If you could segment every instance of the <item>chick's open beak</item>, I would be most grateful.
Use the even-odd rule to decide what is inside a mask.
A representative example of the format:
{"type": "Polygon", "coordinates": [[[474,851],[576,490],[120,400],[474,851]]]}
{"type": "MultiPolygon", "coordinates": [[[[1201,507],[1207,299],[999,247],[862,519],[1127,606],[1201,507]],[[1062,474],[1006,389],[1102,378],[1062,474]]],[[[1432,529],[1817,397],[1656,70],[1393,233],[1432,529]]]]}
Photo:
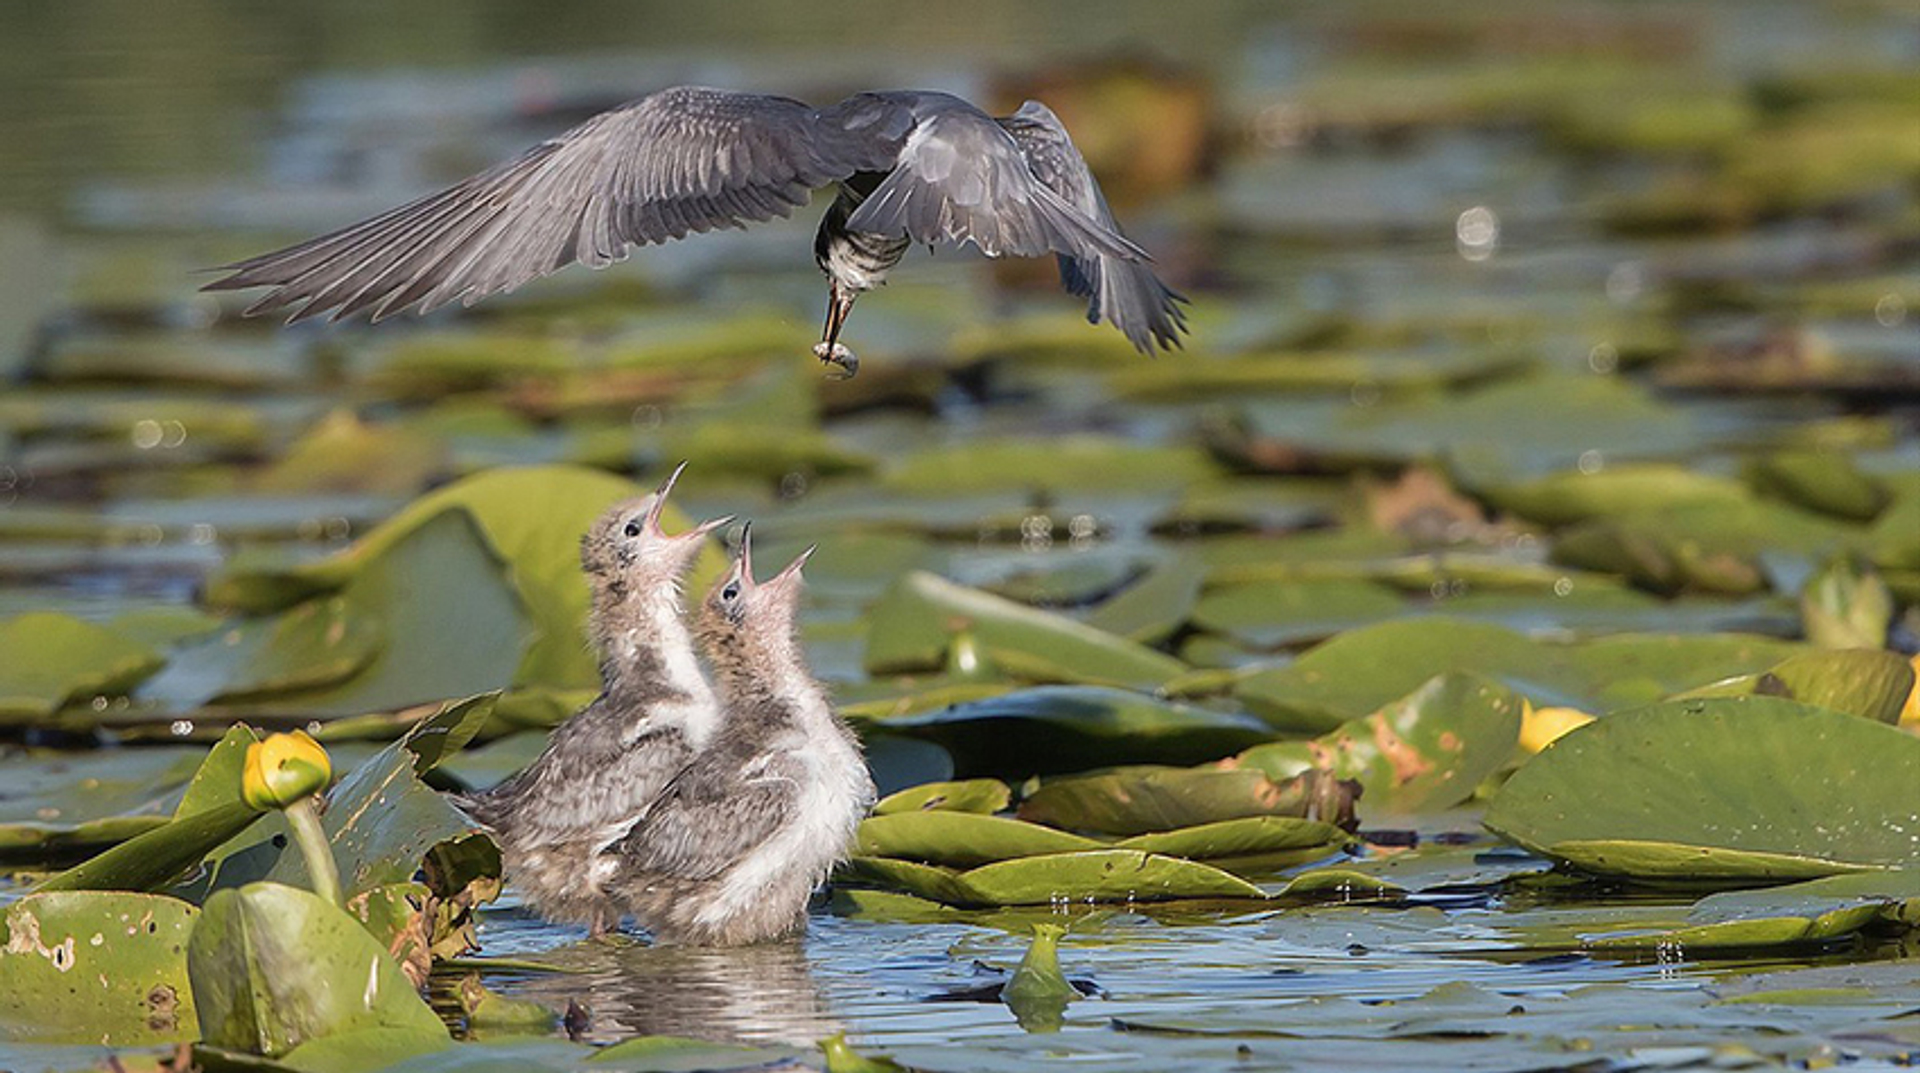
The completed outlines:
{"type": "Polygon", "coordinates": [[[727,515],[700,523],[682,533],[670,536],[663,531],[660,522],[668,497],[688,463],[682,460],[672,471],[651,496],[652,501],[647,511],[644,522],[650,536],[661,539],[684,540],[696,540],[732,521],[733,516],[727,515]]]}

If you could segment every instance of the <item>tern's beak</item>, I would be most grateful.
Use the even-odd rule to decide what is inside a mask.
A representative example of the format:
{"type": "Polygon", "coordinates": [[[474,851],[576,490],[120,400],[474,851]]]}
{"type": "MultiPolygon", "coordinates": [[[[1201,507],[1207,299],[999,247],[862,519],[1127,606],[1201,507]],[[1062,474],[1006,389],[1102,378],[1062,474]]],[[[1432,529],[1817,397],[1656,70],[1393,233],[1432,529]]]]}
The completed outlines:
{"type": "Polygon", "coordinates": [[[857,296],[856,292],[843,289],[838,283],[833,283],[831,290],[823,333],[823,341],[830,352],[837,342],[843,326],[853,307],[857,296]]]}
{"type": "Polygon", "coordinates": [[[660,525],[660,519],[669,496],[671,492],[688,463],[684,461],[676,466],[651,496],[652,501],[646,514],[644,523],[650,535],[659,539],[688,540],[698,539],[732,521],[732,516],[725,516],[700,523],[682,533],[672,536],[665,534],[660,525]]]}
{"type": "Polygon", "coordinates": [[[765,587],[796,588],[803,583],[802,572],[804,566],[817,549],[817,544],[807,548],[768,582],[765,587]]]}

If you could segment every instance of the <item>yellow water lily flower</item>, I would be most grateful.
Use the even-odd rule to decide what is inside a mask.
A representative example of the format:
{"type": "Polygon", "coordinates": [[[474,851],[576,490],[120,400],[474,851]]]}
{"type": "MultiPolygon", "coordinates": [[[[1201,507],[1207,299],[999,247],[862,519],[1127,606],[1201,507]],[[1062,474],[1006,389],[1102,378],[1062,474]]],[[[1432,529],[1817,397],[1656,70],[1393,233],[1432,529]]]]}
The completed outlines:
{"type": "Polygon", "coordinates": [[[276,733],[248,747],[244,763],[242,789],[247,804],[259,810],[283,809],[326,788],[332,776],[329,756],[323,747],[304,731],[296,730],[289,733],[276,733]]]}

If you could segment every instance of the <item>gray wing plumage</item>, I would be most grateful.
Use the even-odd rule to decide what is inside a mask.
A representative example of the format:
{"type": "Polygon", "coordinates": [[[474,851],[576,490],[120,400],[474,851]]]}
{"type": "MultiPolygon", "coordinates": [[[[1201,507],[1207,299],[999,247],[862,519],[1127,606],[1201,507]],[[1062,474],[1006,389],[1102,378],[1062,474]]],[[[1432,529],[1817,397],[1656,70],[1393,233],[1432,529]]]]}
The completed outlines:
{"type": "Polygon", "coordinates": [[[1059,254],[1079,259],[1103,258],[1125,263],[1148,260],[1144,251],[1069,202],[1062,194],[1039,181],[1011,134],[990,117],[958,98],[936,93],[860,94],[878,114],[889,107],[912,116],[911,128],[901,140],[879,143],[898,150],[882,169],[892,171],[847,219],[848,230],[909,238],[923,244],[975,244],[986,256],[1059,254]]]}
{"type": "MultiPolygon", "coordinates": [[[[1123,333],[1140,352],[1151,353],[1156,345],[1167,350],[1180,346],[1180,334],[1186,330],[1184,298],[1162,283],[1147,264],[1095,251],[1090,254],[1058,253],[1062,282],[1070,293],[1089,299],[1088,321],[1095,323],[1105,319],[1123,333]]],[[[1043,103],[1029,100],[1012,116],[997,120],[1018,145],[1036,179],[1079,211],[1117,235],[1120,229],[1093,175],[1057,117],[1043,103]]]]}
{"type": "Polygon", "coordinates": [[[694,87],[676,87],[602,114],[516,158],[432,195],[308,242],[227,266],[230,273],[204,289],[274,288],[245,312],[267,313],[299,304],[290,321],[331,312],[335,320],[372,308],[375,320],[417,305],[422,313],[457,299],[469,305],[578,261],[597,268],[625,257],[628,248],[787,215],[810,199],[812,189],[852,173],[846,139],[818,129],[819,113],[799,100],[694,87]]]}
{"type": "Polygon", "coordinates": [[[695,777],[697,768],[678,781],[615,848],[625,867],[637,873],[694,881],[714,879],[782,827],[794,811],[805,772],[793,758],[774,754],[751,776],[743,780],[717,780],[695,777]]]}
{"type": "Polygon", "coordinates": [[[521,845],[533,845],[620,829],[645,811],[674,781],[694,758],[694,751],[683,733],[674,727],[631,732],[631,719],[611,710],[599,699],[557,730],[547,749],[529,766],[491,790],[468,796],[466,806],[473,817],[521,845]]]}

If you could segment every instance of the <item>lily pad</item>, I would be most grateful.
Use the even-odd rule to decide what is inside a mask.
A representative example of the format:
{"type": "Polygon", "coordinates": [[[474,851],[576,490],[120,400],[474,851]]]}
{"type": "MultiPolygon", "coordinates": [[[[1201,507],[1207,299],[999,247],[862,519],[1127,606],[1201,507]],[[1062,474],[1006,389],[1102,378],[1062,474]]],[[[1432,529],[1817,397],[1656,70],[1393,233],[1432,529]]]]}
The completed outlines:
{"type": "Polygon", "coordinates": [[[1305,818],[1313,804],[1312,779],[1275,780],[1254,768],[1133,768],[1096,774],[1049,780],[1022,801],[1017,814],[1024,819],[1062,829],[1125,835],[1165,832],[1249,817],[1270,816],[1305,818]]]}
{"type": "Polygon", "coordinates": [[[1683,698],[1756,695],[1776,696],[1889,724],[1897,723],[1915,684],[1915,671],[1907,660],[1891,652],[1852,649],[1848,650],[1804,652],[1791,657],[1764,672],[1729,679],[1685,692],[1683,698]]]}
{"type": "Polygon", "coordinates": [[[391,1029],[426,1042],[446,1039],[446,1029],[396,964],[357,921],[307,891],[269,882],[216,892],[207,902],[186,949],[202,1039],[209,1045],[271,1056],[284,1055],[303,1043],[358,1030],[391,1029]]]}
{"type": "Polygon", "coordinates": [[[1125,690],[1093,686],[1043,686],[952,705],[946,708],[882,721],[876,727],[924,738],[947,748],[961,773],[990,772],[1018,776],[1081,769],[1106,764],[1153,762],[1186,763],[1215,759],[1272,736],[1266,725],[1250,717],[1161,700],[1125,690]]]}
{"type": "Polygon", "coordinates": [[[195,1010],[184,947],[199,912],[187,902],[157,895],[114,892],[68,891],[32,894],[6,905],[0,957],[0,1040],[87,1043],[126,1047],[191,1040],[196,1035],[195,1010]]]}
{"type": "Polygon", "coordinates": [[[380,654],[383,640],[379,619],[365,607],[337,594],[316,597],[278,614],[241,620],[212,636],[174,651],[165,669],[142,685],[137,696],[175,710],[191,710],[213,702],[232,702],[336,685],[363,670],[380,654]]]}
{"type": "Polygon", "coordinates": [[[1336,579],[1298,579],[1239,585],[1210,591],[1195,607],[1191,620],[1201,628],[1229,636],[1239,643],[1257,649],[1269,649],[1321,640],[1343,630],[1389,618],[1406,611],[1406,602],[1397,592],[1372,582],[1336,579]]]}
{"type": "Polygon", "coordinates": [[[1010,859],[963,871],[892,859],[857,857],[849,864],[850,875],[944,904],[965,907],[1054,904],[1062,901],[1123,902],[1201,898],[1264,899],[1265,895],[1254,884],[1209,864],[1124,849],[1110,848],[1010,859]]]}
{"type": "Polygon", "coordinates": [[[1042,440],[1022,439],[978,440],[959,447],[938,446],[918,451],[896,461],[881,478],[883,486],[899,493],[927,496],[942,496],[1003,489],[1072,491],[1095,487],[1111,492],[1180,488],[1208,476],[1214,471],[1204,453],[1194,447],[1144,445],[1106,436],[1072,435],[1042,440]]]}
{"type": "Polygon", "coordinates": [[[1688,914],[1687,927],[1649,932],[1610,933],[1592,941],[1595,949],[1678,949],[1751,948],[1827,942],[1880,922],[1920,926],[1920,869],[1833,876],[1758,890],[1722,892],[1701,899],[1688,914]]]}
{"type": "Polygon", "coordinates": [[[99,750],[84,753],[32,751],[0,759],[0,849],[0,853],[12,857],[46,857],[106,847],[165,823],[176,799],[204,758],[204,751],[190,746],[99,750]]]}
{"type": "Polygon", "coordinates": [[[1200,860],[1259,857],[1294,850],[1334,847],[1348,840],[1347,833],[1330,823],[1291,816],[1256,816],[1225,820],[1172,830],[1135,835],[1115,843],[1115,848],[1137,850],[1158,855],[1200,860]]]}
{"type": "Polygon", "coordinates": [[[1276,728],[1317,732],[1330,731],[1413,692],[1435,675],[1453,671],[1481,674],[1535,698],[1563,700],[1580,696],[1585,676],[1569,669],[1541,644],[1504,627],[1439,617],[1431,619],[1388,622],[1343,634],[1312,649],[1292,664],[1254,674],[1238,682],[1235,695],[1276,728]]]}
{"type": "Polygon", "coordinates": [[[1144,644],[1158,644],[1174,634],[1187,622],[1200,596],[1207,569],[1193,558],[1181,555],[1152,568],[1144,577],[1104,602],[1086,617],[1086,623],[1098,629],[1144,644]]]}
{"type": "Polygon", "coordinates": [[[964,631],[972,634],[994,664],[1029,680],[1100,683],[1152,687],[1186,670],[1184,664],[1171,657],[1066,617],[1028,607],[985,592],[961,586],[933,574],[916,571],[903,576],[870,611],[868,641],[864,664],[869,674],[880,675],[936,670],[944,666],[951,637],[964,631]]]}
{"type": "Polygon", "coordinates": [[[1101,848],[1094,840],[1041,825],[1003,817],[951,811],[928,811],[869,817],[861,823],[854,852],[863,856],[901,858],[964,869],[1006,859],[1101,848]]]}
{"type": "MultiPolygon", "coordinates": [[[[345,551],[315,563],[257,569],[233,568],[209,581],[207,599],[213,604],[256,613],[278,609],[314,593],[336,590],[395,550],[407,537],[452,510],[470,515],[484,545],[506,566],[507,577],[531,621],[534,637],[524,653],[509,660],[512,684],[588,688],[599,685],[595,656],[581,643],[589,591],[579,572],[578,543],[595,518],[613,503],[643,493],[635,484],[602,472],[569,466],[533,466],[496,469],[454,483],[415,501],[345,551]]],[[[718,551],[709,550],[695,576],[714,577],[721,567],[718,551]]],[[[667,523],[685,525],[684,517],[669,503],[667,523]]],[[[389,621],[388,638],[401,635],[397,624],[389,621]]],[[[471,625],[475,620],[460,615],[457,620],[471,625]]]]}
{"type": "Polygon", "coordinates": [[[1413,692],[1361,720],[1354,721],[1309,742],[1260,745],[1240,755],[1239,763],[1285,779],[1311,767],[1361,783],[1365,808],[1372,814],[1404,814],[1445,809],[1468,799],[1482,780],[1511,759],[1521,728],[1522,699],[1505,688],[1472,675],[1450,673],[1435,677],[1413,692]]]}
{"type": "MultiPolygon", "coordinates": [[[[529,643],[527,611],[473,522],[463,510],[447,510],[412,527],[354,573],[341,592],[350,619],[363,616],[379,624],[382,646],[363,670],[335,684],[296,693],[277,693],[266,707],[277,712],[333,716],[390,711],[503,688],[514,682],[514,671],[529,643]]],[[[330,650],[310,643],[282,657],[288,664],[322,665],[334,658],[330,650]]],[[[299,616],[301,607],[281,614],[299,616]]]]}
{"type": "Polygon", "coordinates": [[[1664,509],[1682,503],[1705,501],[1724,504],[1749,499],[1748,489],[1736,480],[1702,473],[1676,464],[1647,463],[1605,467],[1593,472],[1572,469],[1527,480],[1485,488],[1482,494],[1496,506],[1539,524],[1559,526],[1627,512],[1664,509]]]}
{"type": "MultiPolygon", "coordinates": [[[[480,831],[473,822],[420,779],[418,772],[439,761],[484,718],[491,696],[454,703],[346,774],[329,794],[321,823],[332,847],[343,893],[349,898],[374,888],[412,881],[437,848],[454,844],[480,831]]],[[[226,847],[214,863],[213,887],[223,889],[262,878],[305,887],[310,883],[305,856],[285,842],[285,819],[273,813],[241,843],[226,847]]],[[[491,866],[481,868],[499,876],[497,853],[492,855],[491,866]]],[[[451,896],[458,891],[436,890],[436,896],[451,896]]]]}
{"type": "Polygon", "coordinates": [[[238,726],[229,729],[202,762],[169,822],[120,844],[40,883],[36,891],[107,890],[157,891],[164,888],[195,867],[217,847],[252,827],[262,815],[241,798],[241,772],[246,749],[259,739],[248,727],[238,726]]]}
{"type": "Polygon", "coordinates": [[[1079,901],[1152,901],[1182,898],[1265,898],[1258,887],[1221,869],[1201,863],[1132,850],[1110,849],[1012,859],[990,864],[962,873],[960,879],[988,905],[1049,904],[1056,900],[1079,901]]]}
{"type": "Polygon", "coordinates": [[[935,810],[954,811],[990,815],[1006,808],[1011,801],[1011,789],[997,779],[974,779],[961,781],[930,782],[907,788],[887,796],[874,805],[872,812],[877,816],[935,810]]]}
{"type": "Polygon", "coordinates": [[[0,651],[7,655],[0,663],[0,724],[46,718],[71,700],[123,693],[160,668],[164,660],[147,645],[90,622],[56,612],[30,612],[0,621],[0,651]]]}
{"type": "Polygon", "coordinates": [[[1882,724],[1780,699],[1758,696],[1668,702],[1612,715],[1561,739],[1518,770],[1494,798],[1485,817],[1486,826],[1529,849],[1587,871],[1646,879],[1719,881],[1805,878],[1906,866],[1920,859],[1920,798],[1913,791],[1915,773],[1920,771],[1920,740],[1882,724]]]}

